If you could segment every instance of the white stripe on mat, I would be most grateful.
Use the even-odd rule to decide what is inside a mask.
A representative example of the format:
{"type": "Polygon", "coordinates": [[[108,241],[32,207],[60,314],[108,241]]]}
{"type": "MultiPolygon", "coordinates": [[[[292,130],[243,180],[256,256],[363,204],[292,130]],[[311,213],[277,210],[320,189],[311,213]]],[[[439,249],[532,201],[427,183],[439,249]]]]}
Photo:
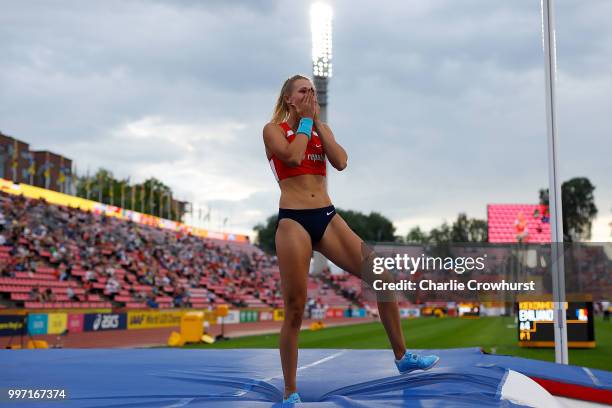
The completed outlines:
{"type": "Polygon", "coordinates": [[[171,405],[165,406],[162,408],[179,408],[187,405],[195,399],[196,398],[185,398],[178,401],[178,402],[171,405]]]}
{"type": "Polygon", "coordinates": [[[321,359],[314,362],[301,367],[297,367],[297,371],[305,369],[321,364],[337,357],[347,352],[347,350],[342,350],[340,351],[327,357],[321,359]]]}
{"type": "Polygon", "coordinates": [[[602,385],[598,379],[595,376],[590,369],[586,367],[582,367],[583,369],[587,374],[596,386],[600,386],[601,387],[602,385]]]}

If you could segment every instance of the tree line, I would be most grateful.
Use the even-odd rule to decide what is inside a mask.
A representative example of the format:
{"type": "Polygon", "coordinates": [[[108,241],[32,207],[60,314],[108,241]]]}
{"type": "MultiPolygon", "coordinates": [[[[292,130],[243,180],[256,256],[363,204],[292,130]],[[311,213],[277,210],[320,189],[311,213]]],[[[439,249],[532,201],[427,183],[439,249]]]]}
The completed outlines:
{"type": "MultiPolygon", "coordinates": [[[[429,231],[425,231],[419,226],[415,226],[404,236],[396,235],[393,223],[383,215],[377,212],[371,212],[367,214],[357,211],[336,208],[337,213],[346,221],[350,228],[366,242],[391,242],[403,244],[436,244],[478,242],[488,242],[488,226],[486,220],[468,217],[466,213],[459,213],[455,221],[450,224],[446,221],[429,231]]],[[[577,177],[562,183],[562,203],[564,242],[572,242],[590,239],[592,222],[597,214],[593,193],[595,188],[587,178],[577,177]]],[[[257,235],[256,242],[264,251],[275,254],[275,232],[277,215],[273,214],[263,223],[257,224],[254,228],[257,235]]],[[[549,205],[548,189],[539,189],[539,204],[549,205]]]]}
{"type": "Polygon", "coordinates": [[[102,168],[92,175],[82,175],[76,177],[76,196],[123,208],[180,222],[186,210],[185,203],[175,199],[172,189],[153,176],[141,183],[132,183],[129,177],[125,179],[116,179],[111,171],[102,168]]]}

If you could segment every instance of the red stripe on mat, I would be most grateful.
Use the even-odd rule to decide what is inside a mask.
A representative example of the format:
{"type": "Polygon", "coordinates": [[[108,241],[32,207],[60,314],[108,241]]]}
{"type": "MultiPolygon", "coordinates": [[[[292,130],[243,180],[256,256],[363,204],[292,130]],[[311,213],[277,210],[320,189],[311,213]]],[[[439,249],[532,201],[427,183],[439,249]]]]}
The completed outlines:
{"type": "Polygon", "coordinates": [[[533,377],[529,377],[552,394],[575,399],[595,402],[607,404],[612,404],[612,391],[608,390],[584,386],[582,385],[572,384],[533,377]]]}

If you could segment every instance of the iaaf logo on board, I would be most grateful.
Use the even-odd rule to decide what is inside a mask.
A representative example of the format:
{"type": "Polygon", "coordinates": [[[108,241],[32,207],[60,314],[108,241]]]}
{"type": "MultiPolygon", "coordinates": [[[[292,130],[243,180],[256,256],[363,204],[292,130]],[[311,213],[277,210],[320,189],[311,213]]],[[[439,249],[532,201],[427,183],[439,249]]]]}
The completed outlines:
{"type": "Polygon", "coordinates": [[[104,330],[107,329],[117,329],[119,326],[119,315],[106,315],[98,314],[93,324],[93,330],[96,331],[100,329],[104,330]]]}

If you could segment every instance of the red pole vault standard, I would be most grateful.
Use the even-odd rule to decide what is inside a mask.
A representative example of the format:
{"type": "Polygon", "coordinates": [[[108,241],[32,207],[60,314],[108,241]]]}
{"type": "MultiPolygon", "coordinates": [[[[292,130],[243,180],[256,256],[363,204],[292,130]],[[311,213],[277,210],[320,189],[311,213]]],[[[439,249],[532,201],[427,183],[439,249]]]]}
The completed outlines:
{"type": "Polygon", "coordinates": [[[555,85],[556,79],[556,58],[554,12],[554,0],[542,0],[541,4],[542,16],[542,28],[545,71],[546,108],[548,151],[549,185],[549,199],[551,234],[551,260],[554,308],[555,362],[568,365],[567,323],[564,306],[565,302],[565,289],[562,208],[561,191],[558,174],[558,152],[555,99],[556,95],[555,85]]]}

